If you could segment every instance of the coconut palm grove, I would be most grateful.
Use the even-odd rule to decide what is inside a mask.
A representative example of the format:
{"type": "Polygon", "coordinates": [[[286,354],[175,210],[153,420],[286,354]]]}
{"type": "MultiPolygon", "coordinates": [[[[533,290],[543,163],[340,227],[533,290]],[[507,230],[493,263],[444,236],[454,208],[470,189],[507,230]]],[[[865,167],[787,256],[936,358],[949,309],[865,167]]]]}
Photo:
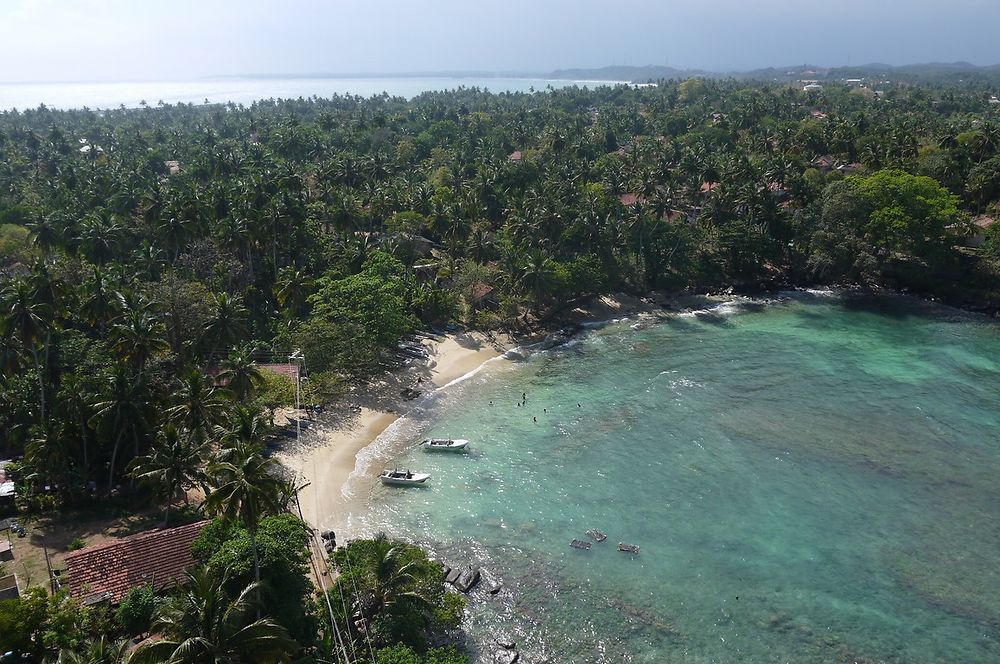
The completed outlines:
{"type": "Polygon", "coordinates": [[[16,553],[29,543],[41,562],[29,580],[18,558],[0,559],[0,576],[20,575],[20,597],[0,600],[0,654],[5,662],[340,662],[456,664],[471,661],[462,638],[463,595],[444,588],[445,568],[413,544],[381,536],[327,547],[299,515],[296,481],[272,455],[289,426],[281,415],[299,404],[318,407],[399,369],[398,345],[406,335],[455,327],[524,336],[559,327],[567,310],[601,294],[763,293],[786,288],[826,286],[904,292],[993,315],[1000,304],[1000,106],[987,82],[949,80],[811,85],[690,77],[646,86],[572,87],[528,93],[494,93],[476,88],[424,93],[412,99],[391,96],[272,99],[245,105],[144,103],[140,108],[57,110],[44,107],[0,112],[0,458],[9,488],[0,505],[16,553]],[[31,536],[33,523],[68,528],[73,521],[109,522],[123,515],[143,519],[115,536],[205,522],[183,553],[191,562],[169,586],[141,578],[113,601],[70,592],[72,580],[47,568],[49,541],[31,536]],[[308,359],[309,381],[261,369],[264,364],[297,366],[296,351],[308,359]]]}

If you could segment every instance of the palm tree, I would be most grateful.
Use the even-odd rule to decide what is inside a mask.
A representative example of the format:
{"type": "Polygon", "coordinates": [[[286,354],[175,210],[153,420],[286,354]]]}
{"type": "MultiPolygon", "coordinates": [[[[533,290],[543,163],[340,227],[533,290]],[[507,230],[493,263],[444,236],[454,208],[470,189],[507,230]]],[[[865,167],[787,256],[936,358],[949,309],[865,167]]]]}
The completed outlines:
{"type": "Polygon", "coordinates": [[[111,330],[112,347],[119,356],[130,364],[137,377],[141,375],[148,363],[157,352],[168,350],[170,346],[165,337],[167,329],[162,322],[147,312],[152,306],[146,302],[129,303],[126,297],[119,293],[118,297],[124,312],[111,330]]]}
{"type": "Polygon", "coordinates": [[[129,664],[141,664],[166,662],[182,664],[229,664],[286,661],[299,649],[284,628],[269,618],[252,619],[260,584],[256,582],[247,586],[233,599],[229,599],[225,589],[227,577],[211,575],[206,568],[200,567],[188,573],[184,590],[158,610],[152,630],[165,636],[162,640],[145,642],[132,653],[129,664]]]}
{"type": "Polygon", "coordinates": [[[431,601],[419,591],[417,575],[418,564],[415,560],[407,563],[403,560],[403,549],[393,544],[383,533],[379,533],[374,540],[375,544],[374,555],[370,562],[371,586],[370,600],[372,604],[368,609],[375,609],[370,615],[383,611],[391,611],[397,605],[406,601],[412,601],[426,605],[431,601]]]}
{"type": "Polygon", "coordinates": [[[95,267],[90,278],[83,283],[81,290],[80,314],[86,322],[103,333],[106,321],[110,319],[114,310],[115,300],[107,278],[99,267],[95,267]]]}
{"type": "Polygon", "coordinates": [[[244,445],[260,446],[269,427],[259,410],[239,403],[227,413],[227,420],[224,425],[217,428],[217,436],[224,448],[219,452],[221,459],[230,452],[244,445]]]}
{"type": "Polygon", "coordinates": [[[200,441],[217,424],[221,421],[227,404],[214,387],[211,379],[197,370],[191,370],[186,376],[178,380],[178,386],[175,392],[177,403],[166,411],[167,418],[192,432],[200,441]]]}
{"type": "Polygon", "coordinates": [[[204,328],[204,339],[212,339],[210,358],[215,354],[220,345],[229,346],[239,342],[248,332],[245,323],[247,311],[239,297],[234,297],[222,293],[213,296],[213,310],[211,319],[207,322],[204,328]]]}
{"type": "Polygon", "coordinates": [[[66,649],[60,651],[54,664],[122,664],[128,660],[129,641],[125,639],[110,641],[103,635],[88,642],[81,651],[77,651],[66,649]]]}
{"type": "Polygon", "coordinates": [[[97,395],[91,406],[94,413],[88,421],[90,426],[104,432],[106,436],[114,440],[109,468],[108,487],[113,487],[117,458],[122,440],[128,435],[132,437],[135,448],[135,456],[138,456],[139,439],[144,436],[149,427],[150,396],[147,391],[145,382],[141,378],[134,380],[129,374],[126,367],[118,364],[107,381],[105,392],[97,395]]]}
{"type": "Polygon", "coordinates": [[[174,497],[183,493],[186,505],[188,501],[187,490],[204,483],[208,446],[187,431],[179,429],[172,424],[167,424],[159,434],[149,454],[134,459],[131,465],[133,477],[140,480],[152,480],[166,498],[165,523],[169,523],[170,510],[174,497]]]}
{"type": "Polygon", "coordinates": [[[44,256],[50,255],[54,248],[58,247],[62,242],[62,229],[56,216],[54,215],[49,215],[27,225],[33,236],[32,240],[34,244],[40,248],[44,256]]]}
{"type": "Polygon", "coordinates": [[[234,349],[223,363],[223,370],[219,376],[235,399],[242,402],[253,397],[258,387],[263,383],[264,379],[256,365],[253,359],[254,348],[248,344],[234,349]]]}
{"type": "Polygon", "coordinates": [[[300,308],[305,302],[312,288],[313,282],[306,273],[301,270],[292,267],[288,267],[281,271],[275,287],[275,296],[279,304],[286,309],[289,319],[293,319],[297,314],[300,308]]]}
{"type": "Polygon", "coordinates": [[[63,424],[63,435],[72,439],[77,438],[80,443],[82,456],[81,463],[81,478],[84,485],[88,483],[90,476],[89,439],[89,428],[86,423],[90,415],[90,399],[92,380],[88,377],[75,372],[62,375],[60,383],[60,389],[56,397],[56,409],[63,424]]]}
{"type": "Polygon", "coordinates": [[[541,302],[549,287],[553,264],[552,259],[541,250],[535,249],[530,254],[529,261],[522,269],[522,282],[533,294],[533,306],[537,316],[541,302]]]}
{"type": "Polygon", "coordinates": [[[44,374],[38,346],[39,341],[48,339],[53,311],[50,305],[36,300],[34,292],[24,280],[17,280],[6,289],[3,295],[3,317],[0,321],[0,333],[17,338],[30,352],[36,369],[39,391],[40,421],[44,424],[46,407],[44,374]]]}
{"type": "Polygon", "coordinates": [[[208,468],[208,473],[214,488],[208,495],[203,506],[206,513],[220,516],[230,522],[241,521],[250,534],[254,563],[255,581],[260,581],[259,560],[256,541],[257,528],[262,518],[279,510],[283,486],[281,481],[276,477],[277,461],[263,456],[256,444],[242,443],[228,450],[224,457],[216,459],[208,468]]]}

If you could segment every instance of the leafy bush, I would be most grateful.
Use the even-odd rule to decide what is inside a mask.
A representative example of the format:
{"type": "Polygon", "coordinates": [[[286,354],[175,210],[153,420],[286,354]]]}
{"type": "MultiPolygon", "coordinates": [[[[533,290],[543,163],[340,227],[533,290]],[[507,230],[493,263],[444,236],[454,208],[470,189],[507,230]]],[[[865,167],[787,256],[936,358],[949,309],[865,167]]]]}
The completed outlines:
{"type": "Polygon", "coordinates": [[[985,233],[985,241],[983,247],[984,253],[991,258],[1000,260],[1000,223],[995,223],[988,227],[985,233]]]}
{"type": "MultiPolygon", "coordinates": [[[[267,614],[281,624],[300,645],[308,646],[315,642],[318,626],[311,597],[312,585],[308,575],[309,552],[308,547],[309,534],[306,525],[290,513],[264,518],[258,527],[256,538],[263,589],[261,595],[261,602],[267,614]]],[[[229,526],[217,520],[207,525],[191,547],[196,559],[207,563],[208,568],[212,574],[228,574],[227,590],[234,595],[254,581],[253,556],[249,531],[241,525],[229,526]]]]}
{"type": "Polygon", "coordinates": [[[408,646],[402,644],[398,644],[393,646],[381,649],[376,654],[376,664],[468,664],[469,658],[455,647],[439,648],[429,650],[425,655],[421,656],[408,646]]]}
{"type": "Polygon", "coordinates": [[[39,660],[62,649],[76,649],[89,638],[97,635],[111,633],[113,628],[108,619],[108,611],[103,607],[84,608],[64,591],[48,596],[44,588],[34,587],[27,589],[19,600],[0,600],[0,652],[13,651],[31,655],[39,660]]]}
{"type": "Polygon", "coordinates": [[[67,550],[71,552],[83,549],[86,545],[85,541],[78,537],[72,540],[67,546],[67,550]]]}
{"type": "Polygon", "coordinates": [[[133,636],[143,634],[149,631],[156,605],[156,598],[152,586],[147,584],[129,590],[121,601],[115,616],[118,623],[128,635],[133,636]]]}
{"type": "Polygon", "coordinates": [[[295,382],[287,376],[279,374],[263,369],[260,373],[263,379],[258,389],[256,400],[261,407],[271,410],[295,404],[295,382]]]}
{"type": "Polygon", "coordinates": [[[11,224],[0,224],[0,263],[27,262],[31,260],[32,251],[29,231],[24,227],[11,224]]]}
{"type": "Polygon", "coordinates": [[[313,359],[319,362],[318,371],[332,368],[349,373],[364,373],[375,368],[387,350],[394,348],[402,334],[413,328],[414,321],[407,311],[406,295],[411,289],[407,281],[403,264],[395,258],[381,251],[373,251],[368,256],[360,273],[341,278],[325,277],[317,281],[318,291],[308,299],[313,309],[313,317],[303,325],[303,331],[310,331],[316,324],[336,349],[331,357],[329,353],[321,353],[313,359]]]}
{"type": "MultiPolygon", "coordinates": [[[[335,551],[334,560],[340,573],[329,593],[337,613],[345,605],[361,615],[367,627],[367,636],[376,646],[385,647],[400,643],[419,650],[423,649],[430,636],[441,636],[445,631],[459,627],[465,601],[459,594],[445,592],[443,569],[440,564],[428,558],[424,549],[380,535],[373,540],[357,540],[335,551]],[[348,600],[341,602],[341,594],[348,600]]],[[[349,617],[341,613],[337,621],[346,622],[349,617]]],[[[358,631],[355,638],[363,638],[358,631]]]]}

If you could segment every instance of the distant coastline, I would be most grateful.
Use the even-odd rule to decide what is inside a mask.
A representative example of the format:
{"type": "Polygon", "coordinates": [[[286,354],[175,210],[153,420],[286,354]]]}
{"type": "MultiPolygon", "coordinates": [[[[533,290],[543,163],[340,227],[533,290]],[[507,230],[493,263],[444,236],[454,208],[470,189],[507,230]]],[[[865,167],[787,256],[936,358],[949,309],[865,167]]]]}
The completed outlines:
{"type": "Polygon", "coordinates": [[[369,97],[385,94],[410,99],[426,92],[438,92],[464,87],[481,87],[496,93],[526,93],[542,91],[549,87],[623,85],[629,82],[616,80],[582,80],[558,78],[413,76],[397,77],[341,77],[337,78],[311,77],[244,77],[206,78],[184,81],[95,82],[89,83],[9,83],[0,85],[0,111],[35,109],[44,104],[48,108],[64,110],[87,108],[91,109],[134,108],[162,103],[171,104],[250,104],[267,99],[292,99],[341,95],[369,97]]]}

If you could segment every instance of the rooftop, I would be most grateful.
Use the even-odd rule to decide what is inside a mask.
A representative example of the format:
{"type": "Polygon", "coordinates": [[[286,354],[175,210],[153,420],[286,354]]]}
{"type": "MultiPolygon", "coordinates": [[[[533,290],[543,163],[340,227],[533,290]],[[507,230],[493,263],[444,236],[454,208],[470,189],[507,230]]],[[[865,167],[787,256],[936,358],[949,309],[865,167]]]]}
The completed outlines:
{"type": "Polygon", "coordinates": [[[191,544],[208,522],[202,521],[172,528],[151,530],[67,554],[65,558],[71,595],[84,601],[92,597],[107,598],[113,603],[119,602],[129,589],[148,583],[158,591],[172,586],[194,562],[191,550],[191,544]]]}

